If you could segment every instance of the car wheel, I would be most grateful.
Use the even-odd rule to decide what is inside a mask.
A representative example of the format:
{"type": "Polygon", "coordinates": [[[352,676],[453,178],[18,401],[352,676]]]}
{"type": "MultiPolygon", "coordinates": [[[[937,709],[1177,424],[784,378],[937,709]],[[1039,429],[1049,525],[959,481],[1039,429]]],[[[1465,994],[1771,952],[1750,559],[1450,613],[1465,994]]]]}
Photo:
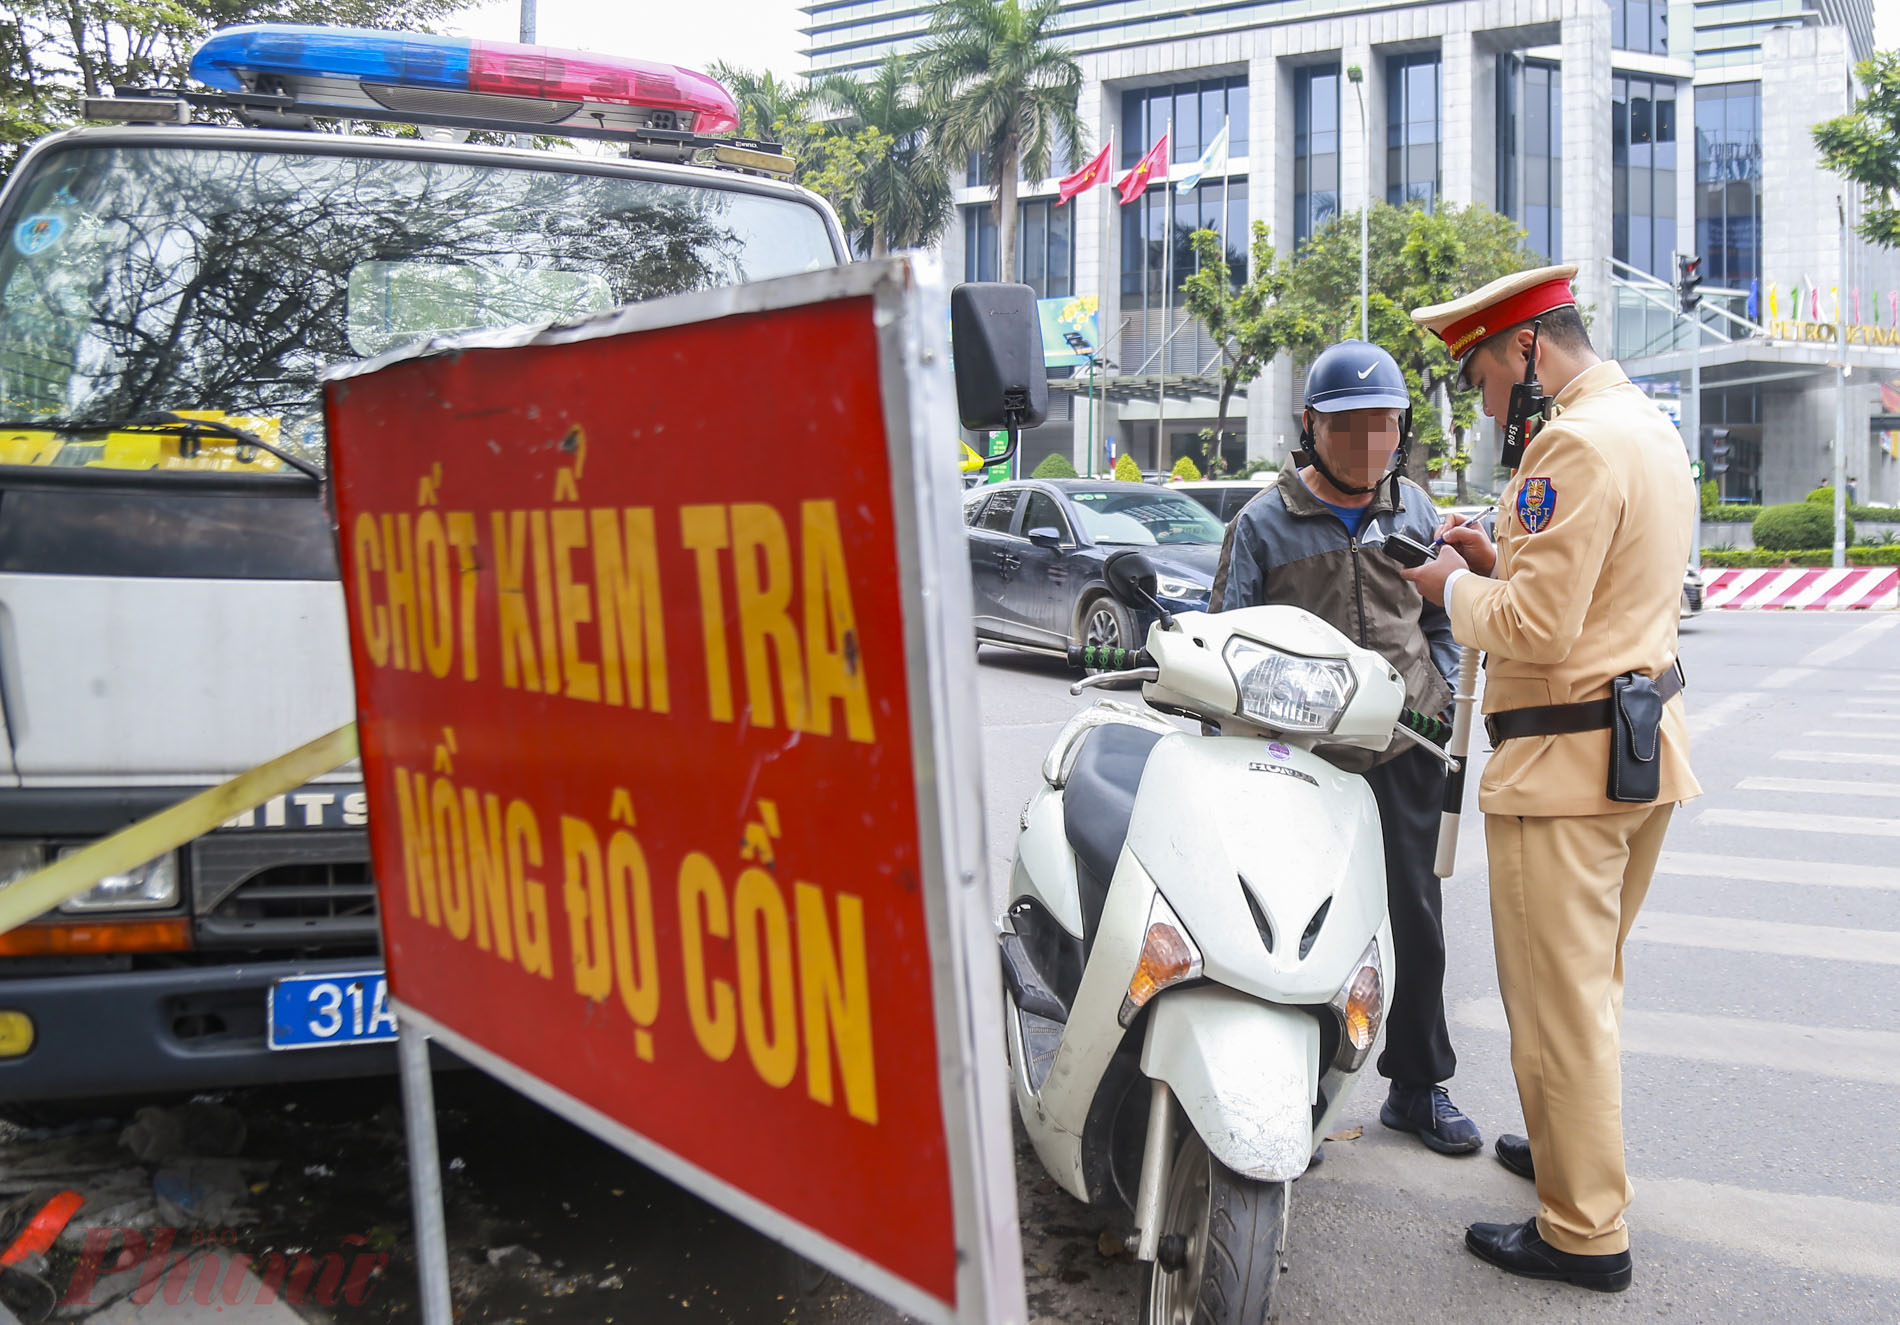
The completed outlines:
{"type": "MultiPolygon", "coordinates": [[[[1127,609],[1110,596],[1101,595],[1089,600],[1081,610],[1077,633],[1079,643],[1084,647],[1137,648],[1133,619],[1127,609]]],[[[1096,671],[1101,669],[1084,669],[1088,671],[1096,671]]]]}

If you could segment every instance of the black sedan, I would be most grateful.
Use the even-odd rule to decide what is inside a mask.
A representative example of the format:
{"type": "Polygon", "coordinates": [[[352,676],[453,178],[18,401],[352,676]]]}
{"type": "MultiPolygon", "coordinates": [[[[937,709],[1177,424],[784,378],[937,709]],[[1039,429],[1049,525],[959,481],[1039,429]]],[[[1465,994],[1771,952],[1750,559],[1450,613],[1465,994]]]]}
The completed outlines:
{"type": "Polygon", "coordinates": [[[1147,484],[1088,480],[1027,480],[988,486],[967,494],[964,503],[975,603],[977,641],[1041,651],[1060,651],[1072,644],[1139,647],[1153,613],[1133,614],[1109,595],[1102,571],[1107,555],[1120,547],[1141,546],[1158,572],[1158,598],[1172,610],[1206,610],[1225,528],[1204,507],[1186,496],[1147,484]]]}

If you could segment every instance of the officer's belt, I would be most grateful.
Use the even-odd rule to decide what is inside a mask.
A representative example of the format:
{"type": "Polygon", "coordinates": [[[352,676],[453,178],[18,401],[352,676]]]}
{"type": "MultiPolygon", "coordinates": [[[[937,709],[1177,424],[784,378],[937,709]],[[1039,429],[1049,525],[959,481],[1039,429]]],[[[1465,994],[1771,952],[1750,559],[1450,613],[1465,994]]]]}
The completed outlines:
{"type": "MultiPolygon", "coordinates": [[[[1502,711],[1484,716],[1485,729],[1493,747],[1506,740],[1524,737],[1575,733],[1611,728],[1613,721],[1613,699],[1604,699],[1565,704],[1524,707],[1502,711]]],[[[1683,677],[1678,665],[1671,668],[1656,680],[1656,692],[1665,704],[1683,691],[1683,677]]]]}

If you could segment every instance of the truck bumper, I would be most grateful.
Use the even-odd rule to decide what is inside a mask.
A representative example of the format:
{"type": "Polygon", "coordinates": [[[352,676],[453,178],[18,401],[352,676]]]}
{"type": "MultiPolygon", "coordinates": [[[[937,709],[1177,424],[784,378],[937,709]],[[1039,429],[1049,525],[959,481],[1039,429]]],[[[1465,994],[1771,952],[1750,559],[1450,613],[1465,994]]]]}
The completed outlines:
{"type": "Polygon", "coordinates": [[[273,982],[289,976],[365,969],[379,963],[357,957],[333,961],[290,961],[153,971],[126,971],[0,979],[0,1010],[16,1010],[30,1015],[36,1031],[33,1046],[24,1056],[0,1061],[0,1101],[33,1101],[195,1090],[393,1073],[397,1064],[394,1044],[272,1051],[266,1045],[266,1005],[273,982]]]}

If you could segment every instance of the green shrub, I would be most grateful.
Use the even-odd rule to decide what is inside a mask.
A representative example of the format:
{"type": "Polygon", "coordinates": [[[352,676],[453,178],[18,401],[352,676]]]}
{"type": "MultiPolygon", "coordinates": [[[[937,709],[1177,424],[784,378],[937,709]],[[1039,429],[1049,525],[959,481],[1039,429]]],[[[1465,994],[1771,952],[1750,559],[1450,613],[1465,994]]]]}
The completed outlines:
{"type": "Polygon", "coordinates": [[[1182,455],[1175,463],[1171,472],[1172,478],[1188,482],[1200,481],[1202,477],[1201,472],[1190,456],[1182,455]]]}
{"type": "Polygon", "coordinates": [[[1264,458],[1257,458],[1249,461],[1236,472],[1235,478],[1251,478],[1264,473],[1277,473],[1278,468],[1271,460],[1264,458]]]}
{"type": "MultiPolygon", "coordinates": [[[[1757,547],[1770,550],[1790,551],[1831,548],[1834,534],[1831,511],[1813,501],[1768,507],[1757,517],[1752,526],[1752,536],[1757,547]]],[[[1851,542],[1854,536],[1852,522],[1848,521],[1845,538],[1851,542]]]]}
{"type": "Polygon", "coordinates": [[[1047,479],[1072,479],[1078,477],[1078,473],[1067,456],[1057,452],[1049,455],[1035,467],[1031,477],[1047,479]]]}
{"type": "Polygon", "coordinates": [[[1699,486],[1700,501],[1701,509],[1705,518],[1719,506],[1719,492],[1716,480],[1704,480],[1699,486]]]}
{"type": "Polygon", "coordinates": [[[1119,481],[1140,482],[1142,478],[1139,468],[1130,455],[1124,453],[1117,459],[1113,471],[1113,477],[1119,481]]]}
{"type": "MultiPolygon", "coordinates": [[[[1760,548],[1746,549],[1722,548],[1705,549],[1701,563],[1706,569],[1738,568],[1823,567],[1831,565],[1831,547],[1788,552],[1760,548]]],[[[1889,544],[1878,547],[1857,546],[1847,549],[1847,561],[1850,566],[1865,567],[1900,566],[1900,544],[1889,544]]]]}
{"type": "Polygon", "coordinates": [[[1832,507],[1835,489],[1830,485],[1823,485],[1812,490],[1804,498],[1804,502],[1817,504],[1832,507]]]}
{"type": "Polygon", "coordinates": [[[1751,524],[1764,508],[1753,505],[1725,505],[1719,504],[1704,514],[1704,523],[1716,523],[1720,524],[1733,523],[1739,524],[1744,523],[1751,524]]]}

